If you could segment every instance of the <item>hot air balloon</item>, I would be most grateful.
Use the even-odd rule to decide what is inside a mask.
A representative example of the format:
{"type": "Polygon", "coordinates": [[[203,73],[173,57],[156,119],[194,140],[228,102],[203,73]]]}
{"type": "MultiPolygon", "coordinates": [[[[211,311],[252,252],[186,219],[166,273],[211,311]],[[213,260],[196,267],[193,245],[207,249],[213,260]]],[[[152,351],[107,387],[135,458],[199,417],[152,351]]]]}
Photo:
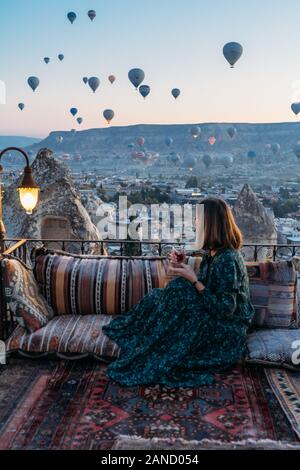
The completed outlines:
{"type": "Polygon", "coordinates": [[[71,134],[73,137],[76,133],[76,129],[71,129],[70,134],[71,132],[71,134]]]}
{"type": "Polygon", "coordinates": [[[237,132],[236,128],[232,127],[229,127],[227,130],[227,132],[230,138],[233,138],[237,133],[237,132]]]}
{"type": "Polygon", "coordinates": [[[88,13],[88,17],[89,17],[92,22],[96,16],[96,11],[94,10],[89,10],[88,13]]]}
{"type": "Polygon", "coordinates": [[[135,144],[133,143],[129,143],[128,146],[128,148],[133,149],[135,146],[135,144]]]}
{"type": "Polygon", "coordinates": [[[116,78],[114,75],[109,75],[108,79],[111,84],[113,84],[115,82],[116,78]]]}
{"type": "Polygon", "coordinates": [[[229,168],[233,163],[233,157],[231,156],[222,156],[220,160],[220,162],[225,168],[229,168]]]}
{"type": "Polygon", "coordinates": [[[173,143],[173,139],[171,137],[167,137],[166,136],[165,143],[167,147],[171,147],[173,143]]]}
{"type": "Polygon", "coordinates": [[[82,158],[80,154],[75,154],[74,156],[74,160],[77,161],[81,161],[82,158]]]}
{"type": "Polygon", "coordinates": [[[72,25],[75,20],[76,20],[77,16],[76,13],[71,11],[71,13],[70,11],[67,15],[67,17],[71,23],[72,25]]]}
{"type": "Polygon", "coordinates": [[[209,168],[212,163],[212,157],[210,155],[206,154],[205,154],[202,159],[203,162],[207,169],[208,168],[209,168]]]}
{"type": "Polygon", "coordinates": [[[50,62],[50,58],[48,57],[44,57],[44,59],[43,59],[46,64],[48,64],[50,62]]]}
{"type": "Polygon", "coordinates": [[[269,143],[265,145],[265,149],[268,151],[271,150],[271,144],[269,143]]]}
{"type": "Polygon", "coordinates": [[[196,139],[200,136],[201,132],[201,130],[199,126],[193,126],[190,131],[193,138],[196,139]]]}
{"type": "Polygon", "coordinates": [[[29,77],[27,81],[29,86],[31,87],[33,91],[35,91],[39,85],[40,82],[38,77],[32,76],[30,77],[29,77]]]}
{"type": "Polygon", "coordinates": [[[64,55],[63,54],[59,54],[58,57],[58,58],[61,62],[64,58],[64,55]]]}
{"type": "Polygon", "coordinates": [[[191,171],[192,171],[197,162],[196,163],[196,159],[192,157],[190,157],[186,158],[183,162],[183,166],[187,168],[191,171]]]}
{"type": "Polygon", "coordinates": [[[18,106],[21,111],[23,110],[25,106],[24,103],[19,103],[18,106]]]}
{"type": "Polygon", "coordinates": [[[173,89],[172,89],[171,93],[174,98],[176,99],[180,96],[181,92],[180,89],[176,88],[175,88],[173,89]]]}
{"type": "Polygon", "coordinates": [[[128,77],[130,81],[135,87],[137,90],[145,78],[145,74],[143,70],[138,68],[133,68],[135,69],[131,69],[128,74],[128,77]]]}
{"type": "Polygon", "coordinates": [[[300,111],[300,102],[294,102],[296,103],[292,103],[291,108],[295,115],[298,115],[300,111]]]}
{"type": "Polygon", "coordinates": [[[280,144],[276,143],[272,143],[274,144],[271,144],[271,149],[274,155],[278,155],[279,154],[281,149],[280,144]]]}
{"type": "Polygon", "coordinates": [[[139,137],[137,140],[138,145],[141,147],[143,147],[145,143],[145,138],[143,137],[139,137]]]}
{"type": "Polygon", "coordinates": [[[63,136],[58,136],[57,135],[56,140],[58,143],[62,143],[63,141],[63,136]]]}
{"type": "Polygon", "coordinates": [[[243,52],[243,48],[239,43],[235,42],[232,42],[225,44],[223,48],[223,54],[225,58],[229,63],[231,66],[231,68],[234,68],[235,63],[238,61],[241,56],[243,52]]]}
{"type": "Polygon", "coordinates": [[[106,109],[103,113],[104,118],[107,120],[107,121],[109,125],[111,121],[114,117],[114,111],[110,109],[106,109]]]}
{"type": "Polygon", "coordinates": [[[212,147],[216,142],[216,138],[214,136],[210,136],[208,140],[209,143],[212,147]]]}
{"type": "Polygon", "coordinates": [[[300,141],[298,141],[294,147],[294,149],[293,150],[296,156],[296,157],[300,159],[300,141]]]}
{"type": "Polygon", "coordinates": [[[73,117],[77,114],[78,110],[77,108],[71,108],[70,110],[70,114],[71,113],[73,117]]]}
{"type": "Polygon", "coordinates": [[[77,121],[79,125],[83,122],[83,118],[79,117],[78,116],[77,121]]]}
{"type": "Polygon", "coordinates": [[[150,86],[146,85],[142,85],[139,87],[139,91],[141,95],[142,95],[144,99],[149,95],[151,88],[150,90],[150,86]]]}
{"type": "Polygon", "coordinates": [[[177,164],[179,163],[181,159],[179,155],[175,152],[171,152],[169,156],[168,155],[168,160],[169,160],[176,165],[177,164]]]}
{"type": "Polygon", "coordinates": [[[250,160],[254,160],[256,157],[256,152],[252,150],[250,150],[247,155],[250,160]]]}
{"type": "Polygon", "coordinates": [[[83,77],[83,80],[84,84],[87,84],[88,80],[88,77],[83,77]]]}
{"type": "Polygon", "coordinates": [[[88,79],[88,83],[93,92],[95,93],[95,92],[99,86],[100,85],[100,81],[98,77],[91,77],[88,79]]]}

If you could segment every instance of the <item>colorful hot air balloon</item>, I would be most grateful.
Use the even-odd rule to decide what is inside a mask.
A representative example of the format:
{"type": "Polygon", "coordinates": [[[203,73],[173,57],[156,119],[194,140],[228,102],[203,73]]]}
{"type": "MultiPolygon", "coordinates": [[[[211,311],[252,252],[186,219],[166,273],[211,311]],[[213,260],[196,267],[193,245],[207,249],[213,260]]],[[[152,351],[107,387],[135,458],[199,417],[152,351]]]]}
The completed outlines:
{"type": "Polygon", "coordinates": [[[108,79],[111,84],[113,84],[115,82],[116,78],[114,75],[109,75],[108,79]]]}
{"type": "Polygon", "coordinates": [[[176,88],[175,88],[173,89],[172,89],[171,93],[174,98],[176,99],[180,96],[181,92],[180,89],[176,88]]]}
{"type": "Polygon", "coordinates": [[[29,77],[27,81],[29,86],[30,86],[33,91],[35,91],[39,85],[40,82],[38,77],[32,76],[30,77],[29,77]]]}
{"type": "Polygon", "coordinates": [[[58,57],[58,58],[61,62],[64,58],[64,55],[63,54],[59,54],[58,57]]]}
{"type": "Polygon", "coordinates": [[[201,132],[201,130],[199,126],[193,126],[190,131],[193,138],[196,139],[200,136],[201,132]]]}
{"type": "Polygon", "coordinates": [[[173,143],[173,139],[171,137],[167,137],[166,136],[165,143],[167,147],[171,147],[173,143]]]}
{"type": "Polygon", "coordinates": [[[88,13],[88,17],[89,17],[92,22],[96,16],[96,11],[94,10],[89,10],[88,13]]]}
{"type": "Polygon", "coordinates": [[[237,132],[236,128],[232,127],[231,127],[229,128],[228,128],[227,132],[230,138],[233,138],[237,133],[237,132]]]}
{"type": "Polygon", "coordinates": [[[77,121],[79,125],[83,122],[83,118],[79,117],[78,116],[77,121]]]}
{"type": "Polygon", "coordinates": [[[73,107],[73,108],[70,109],[70,113],[71,113],[73,117],[77,114],[78,110],[78,109],[73,107]]]}
{"type": "Polygon", "coordinates": [[[110,109],[106,109],[105,111],[104,109],[103,115],[106,120],[107,120],[107,121],[109,125],[111,121],[114,117],[114,111],[110,109]]]}
{"type": "Polygon", "coordinates": [[[23,110],[25,106],[24,103],[19,103],[18,106],[21,111],[23,110]]]}
{"type": "Polygon", "coordinates": [[[139,87],[139,91],[141,95],[142,95],[144,99],[149,95],[150,91],[150,86],[146,85],[142,85],[139,87]]]}
{"type": "Polygon", "coordinates": [[[206,154],[205,154],[202,159],[203,162],[207,169],[208,168],[209,168],[212,163],[212,157],[210,155],[206,154]]]}
{"type": "Polygon", "coordinates": [[[293,149],[294,153],[296,156],[296,157],[300,159],[300,141],[298,141],[295,145],[293,149]]]}
{"type": "Polygon", "coordinates": [[[223,54],[225,58],[229,63],[231,66],[231,68],[234,68],[235,63],[238,61],[241,56],[243,52],[243,48],[239,43],[235,42],[232,42],[225,44],[223,48],[223,54]]]}
{"type": "Polygon", "coordinates": [[[50,58],[48,57],[44,57],[44,59],[43,59],[46,64],[48,64],[50,62],[50,58]]]}
{"type": "Polygon", "coordinates": [[[138,68],[133,68],[135,69],[131,69],[128,74],[128,77],[130,81],[135,87],[137,90],[145,78],[145,74],[143,70],[138,68]]]}
{"type": "Polygon", "coordinates": [[[57,135],[56,140],[58,143],[62,143],[63,141],[63,136],[58,136],[57,135]]]}
{"type": "Polygon", "coordinates": [[[145,138],[143,137],[139,137],[137,140],[138,145],[141,147],[143,147],[145,143],[145,138]]]}
{"type": "Polygon", "coordinates": [[[86,83],[87,85],[88,79],[88,77],[83,77],[83,79],[82,79],[85,85],[86,83]]]}
{"type": "Polygon", "coordinates": [[[76,13],[71,11],[71,13],[70,11],[67,15],[67,17],[71,23],[72,25],[75,20],[76,20],[77,16],[76,13]]]}
{"type": "Polygon", "coordinates": [[[274,144],[271,144],[271,149],[274,155],[278,155],[279,154],[281,149],[280,144],[276,143],[272,143],[274,144]]]}
{"type": "Polygon", "coordinates": [[[209,143],[212,147],[216,142],[216,138],[214,136],[210,136],[208,140],[209,143]]]}
{"type": "Polygon", "coordinates": [[[88,83],[93,92],[95,93],[95,92],[98,88],[100,84],[100,81],[98,77],[91,77],[88,79],[88,83]]]}
{"type": "Polygon", "coordinates": [[[291,108],[295,115],[298,115],[300,111],[300,102],[294,102],[296,103],[292,103],[291,108]]]}

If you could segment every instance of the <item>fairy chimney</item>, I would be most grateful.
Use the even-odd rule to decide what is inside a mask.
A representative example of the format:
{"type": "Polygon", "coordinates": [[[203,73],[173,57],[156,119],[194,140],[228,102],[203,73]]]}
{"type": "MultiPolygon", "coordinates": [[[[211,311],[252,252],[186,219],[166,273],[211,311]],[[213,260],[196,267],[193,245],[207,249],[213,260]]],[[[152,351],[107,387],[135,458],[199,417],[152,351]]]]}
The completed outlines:
{"type": "MultiPolygon", "coordinates": [[[[277,244],[277,233],[274,218],[268,212],[249,185],[250,184],[245,184],[238,198],[234,207],[233,212],[236,222],[242,232],[244,239],[244,244],[259,244],[257,245],[273,244],[277,244]]],[[[258,259],[263,259],[269,256],[270,249],[264,248],[260,248],[258,251],[258,259]]],[[[243,249],[246,254],[246,258],[253,258],[253,249],[243,249]]]]}
{"type": "MultiPolygon", "coordinates": [[[[7,233],[7,237],[18,238],[81,240],[101,240],[100,234],[83,205],[68,168],[65,164],[54,158],[52,151],[44,148],[39,151],[32,165],[32,170],[35,181],[40,188],[39,202],[32,215],[27,215],[20,205],[16,187],[18,182],[5,189],[3,209],[7,233]]],[[[65,245],[65,249],[74,252],[79,251],[80,247],[73,242],[65,245]]],[[[95,245],[90,249],[95,252],[95,245]]]]}

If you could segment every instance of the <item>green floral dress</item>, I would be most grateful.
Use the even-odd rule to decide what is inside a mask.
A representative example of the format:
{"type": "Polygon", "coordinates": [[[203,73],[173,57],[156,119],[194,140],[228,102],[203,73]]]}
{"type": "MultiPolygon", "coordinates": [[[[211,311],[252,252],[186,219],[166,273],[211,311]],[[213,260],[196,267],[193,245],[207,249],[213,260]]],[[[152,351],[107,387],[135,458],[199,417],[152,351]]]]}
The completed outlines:
{"type": "Polygon", "coordinates": [[[125,386],[160,384],[172,387],[195,387],[214,382],[214,372],[227,369],[244,356],[246,334],[252,318],[254,311],[249,299],[249,289],[247,272],[241,254],[237,251],[228,249],[219,251],[215,256],[205,254],[201,264],[198,278],[206,287],[201,294],[193,287],[191,282],[181,278],[176,278],[164,289],[155,288],[127,313],[111,321],[111,323],[103,328],[104,333],[118,344],[121,350],[120,356],[108,366],[107,373],[110,378],[125,386]]]}

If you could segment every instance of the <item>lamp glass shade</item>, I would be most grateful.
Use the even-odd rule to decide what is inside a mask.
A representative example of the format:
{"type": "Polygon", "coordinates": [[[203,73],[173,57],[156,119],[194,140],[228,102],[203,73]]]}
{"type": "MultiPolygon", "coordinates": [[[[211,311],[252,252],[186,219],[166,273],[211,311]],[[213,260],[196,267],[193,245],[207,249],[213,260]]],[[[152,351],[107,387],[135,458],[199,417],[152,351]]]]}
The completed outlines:
{"type": "Polygon", "coordinates": [[[31,215],[34,208],[35,208],[38,202],[39,188],[37,187],[28,188],[24,187],[19,187],[21,188],[18,188],[20,200],[22,206],[25,210],[27,214],[31,215]]]}

